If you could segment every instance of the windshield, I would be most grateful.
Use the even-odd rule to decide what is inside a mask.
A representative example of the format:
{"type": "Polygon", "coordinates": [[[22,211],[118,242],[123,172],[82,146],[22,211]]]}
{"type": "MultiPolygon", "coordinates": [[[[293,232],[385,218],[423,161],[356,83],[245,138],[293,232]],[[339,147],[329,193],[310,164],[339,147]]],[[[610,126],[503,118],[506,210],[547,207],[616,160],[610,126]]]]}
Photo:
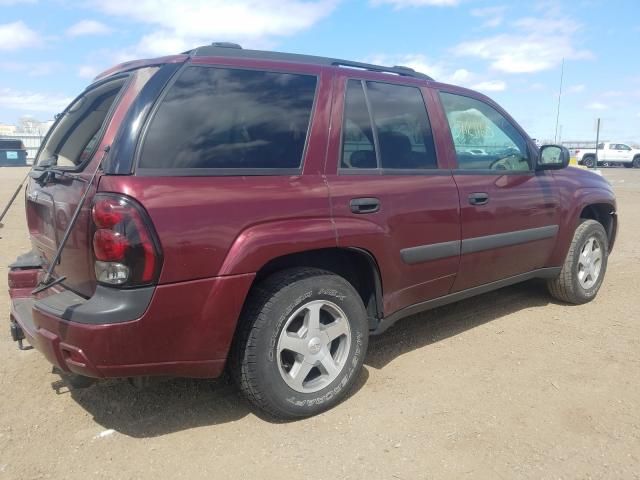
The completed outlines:
{"type": "Polygon", "coordinates": [[[103,84],[91,89],[74,101],[72,105],[63,113],[61,118],[56,122],[36,160],[36,165],[41,166],[55,165],[60,167],[75,168],[82,164],[91,157],[97,145],[110,110],[127,78],[123,77],[103,84]]]}

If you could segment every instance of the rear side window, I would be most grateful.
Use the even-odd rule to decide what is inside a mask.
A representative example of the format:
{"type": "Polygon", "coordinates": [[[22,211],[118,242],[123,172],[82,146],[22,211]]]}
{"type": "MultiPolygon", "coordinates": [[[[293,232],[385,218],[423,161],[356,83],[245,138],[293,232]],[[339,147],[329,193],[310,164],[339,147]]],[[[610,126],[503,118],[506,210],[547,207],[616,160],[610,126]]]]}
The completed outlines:
{"type": "Polygon", "coordinates": [[[170,88],[150,123],[142,149],[139,166],[143,168],[207,169],[298,169],[301,163],[311,116],[317,81],[315,76],[236,69],[192,66],[187,68],[170,88]]]}
{"type": "Polygon", "coordinates": [[[347,85],[343,126],[343,143],[341,169],[362,169],[381,168],[385,170],[409,170],[437,168],[437,164],[433,137],[422,94],[418,88],[377,82],[363,82],[349,79],[347,85]]]}

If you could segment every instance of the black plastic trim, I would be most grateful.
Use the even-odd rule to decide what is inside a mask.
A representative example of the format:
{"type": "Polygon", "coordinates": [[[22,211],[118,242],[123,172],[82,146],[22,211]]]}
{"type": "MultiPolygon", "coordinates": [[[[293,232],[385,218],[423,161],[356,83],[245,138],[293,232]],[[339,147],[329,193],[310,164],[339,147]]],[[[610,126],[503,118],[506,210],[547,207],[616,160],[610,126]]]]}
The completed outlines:
{"type": "Polygon", "coordinates": [[[554,237],[556,236],[559,228],[557,224],[547,226],[492,235],[472,238],[462,240],[461,249],[462,254],[474,253],[492,249],[515,245],[554,237]]]}
{"type": "Polygon", "coordinates": [[[481,175],[498,176],[502,176],[506,175],[508,176],[517,175],[534,176],[535,172],[532,170],[506,170],[484,169],[454,169],[452,171],[454,175],[481,175]]]}
{"type": "Polygon", "coordinates": [[[42,268],[43,264],[42,259],[40,255],[37,251],[30,251],[17,257],[16,260],[9,265],[9,269],[35,269],[42,268]]]}
{"type": "Polygon", "coordinates": [[[405,175],[418,176],[451,176],[451,170],[434,168],[432,169],[396,169],[354,168],[341,168],[338,169],[338,175],[376,175],[401,176],[405,175]]]}
{"type": "Polygon", "coordinates": [[[269,168],[241,169],[231,168],[227,169],[219,168],[136,168],[136,176],[168,176],[172,177],[203,176],[298,176],[302,174],[302,168],[269,168]]]}
{"type": "Polygon", "coordinates": [[[348,247],[348,250],[352,250],[364,255],[370,266],[373,275],[375,291],[375,297],[376,313],[375,318],[369,317],[369,324],[370,328],[375,328],[379,319],[383,316],[384,309],[383,302],[383,290],[379,266],[374,256],[367,250],[355,247],[348,247]]]}
{"type": "Polygon", "coordinates": [[[459,239],[454,241],[451,241],[427,245],[418,246],[403,249],[399,252],[404,263],[409,264],[415,264],[460,255],[461,248],[459,239]]]}
{"type": "Polygon", "coordinates": [[[98,285],[92,298],[86,299],[68,290],[48,296],[35,302],[33,307],[45,313],[69,321],[86,324],[112,324],[136,320],[142,316],[150,303],[155,287],[147,287],[125,290],[98,285]]]}
{"type": "Polygon", "coordinates": [[[103,169],[107,174],[122,175],[132,174],[134,159],[140,133],[152,107],[169,81],[184,64],[180,63],[169,63],[162,66],[146,83],[126,113],[108,156],[103,162],[103,169]]]}
{"type": "Polygon", "coordinates": [[[551,267],[536,270],[461,291],[409,306],[390,315],[382,319],[375,330],[371,331],[371,335],[377,335],[384,332],[395,323],[399,320],[422,312],[446,305],[501,288],[535,278],[556,278],[560,273],[562,267],[551,267]]]}

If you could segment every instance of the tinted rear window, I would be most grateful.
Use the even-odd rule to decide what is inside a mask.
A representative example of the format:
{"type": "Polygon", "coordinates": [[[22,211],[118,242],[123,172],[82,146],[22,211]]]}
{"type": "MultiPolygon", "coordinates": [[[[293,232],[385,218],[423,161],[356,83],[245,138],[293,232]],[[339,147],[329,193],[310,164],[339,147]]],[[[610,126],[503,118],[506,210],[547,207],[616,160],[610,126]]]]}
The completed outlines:
{"type": "Polygon", "coordinates": [[[145,168],[286,169],[300,167],[310,121],[317,80],[315,76],[225,68],[199,67],[187,67],[170,88],[150,124],[142,150],[139,166],[145,168]]]}

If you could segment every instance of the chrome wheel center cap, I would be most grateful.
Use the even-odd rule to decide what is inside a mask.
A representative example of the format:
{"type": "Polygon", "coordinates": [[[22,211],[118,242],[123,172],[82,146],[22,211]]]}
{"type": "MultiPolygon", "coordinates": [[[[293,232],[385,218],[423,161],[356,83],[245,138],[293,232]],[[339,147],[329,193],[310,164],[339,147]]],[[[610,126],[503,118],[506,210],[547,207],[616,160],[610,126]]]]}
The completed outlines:
{"type": "Polygon", "coordinates": [[[310,354],[314,355],[320,352],[322,345],[320,338],[316,337],[314,337],[309,341],[308,345],[308,349],[310,353],[310,354]]]}

